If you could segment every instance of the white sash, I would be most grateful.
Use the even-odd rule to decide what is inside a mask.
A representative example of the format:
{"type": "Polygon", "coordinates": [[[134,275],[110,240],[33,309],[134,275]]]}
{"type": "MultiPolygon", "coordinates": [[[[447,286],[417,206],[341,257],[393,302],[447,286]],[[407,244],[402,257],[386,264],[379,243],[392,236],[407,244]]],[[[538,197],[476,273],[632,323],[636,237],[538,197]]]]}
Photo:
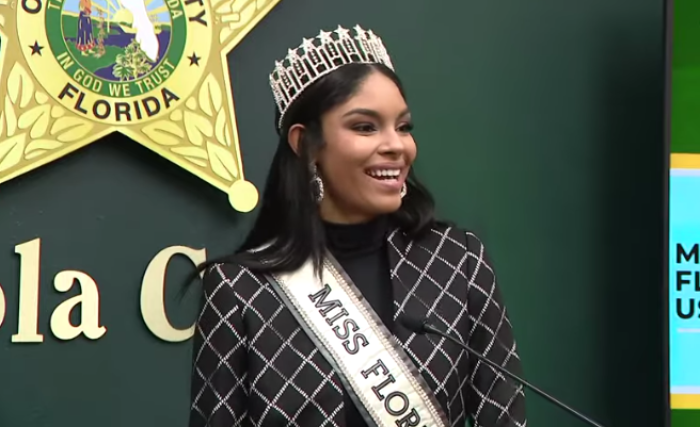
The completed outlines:
{"type": "Polygon", "coordinates": [[[448,427],[448,423],[432,392],[400,345],[380,321],[378,317],[336,261],[328,254],[323,266],[323,283],[314,271],[312,262],[308,261],[294,273],[272,274],[268,278],[299,322],[340,376],[345,388],[370,426],[385,427],[448,427]]]}

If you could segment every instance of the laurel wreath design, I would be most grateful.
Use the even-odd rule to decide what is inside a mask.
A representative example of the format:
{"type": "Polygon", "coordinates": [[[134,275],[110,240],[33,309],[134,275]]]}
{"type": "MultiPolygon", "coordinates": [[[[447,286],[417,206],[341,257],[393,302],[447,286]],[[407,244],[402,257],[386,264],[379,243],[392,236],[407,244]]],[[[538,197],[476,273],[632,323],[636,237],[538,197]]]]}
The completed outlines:
{"type": "Polygon", "coordinates": [[[267,6],[273,0],[212,0],[211,5],[218,23],[223,24],[219,33],[219,42],[224,46],[242,30],[246,29],[250,21],[258,15],[259,10],[267,6]]]}
{"type": "Polygon", "coordinates": [[[14,8],[7,8],[6,6],[10,5],[10,0],[0,0],[0,6],[4,10],[0,11],[0,27],[5,27],[6,19],[6,14],[9,18],[14,10],[14,8]],[[10,9],[9,11],[7,10],[10,9]]]}
{"type": "Polygon", "coordinates": [[[0,115],[0,172],[4,171],[17,166],[22,162],[34,159],[52,152],[81,139],[89,134],[94,125],[88,120],[73,116],[65,116],[62,108],[50,105],[48,95],[36,88],[27,70],[21,63],[16,62],[10,72],[6,84],[7,92],[4,98],[0,115]]]}
{"type": "Polygon", "coordinates": [[[224,181],[232,182],[238,179],[240,175],[238,167],[231,148],[232,144],[231,132],[227,124],[227,115],[224,106],[224,95],[220,85],[216,80],[213,74],[208,74],[199,89],[196,95],[186,101],[184,111],[179,109],[170,114],[169,119],[155,121],[145,126],[141,131],[153,141],[185,159],[193,164],[203,168],[210,167],[212,172],[224,181]]]}

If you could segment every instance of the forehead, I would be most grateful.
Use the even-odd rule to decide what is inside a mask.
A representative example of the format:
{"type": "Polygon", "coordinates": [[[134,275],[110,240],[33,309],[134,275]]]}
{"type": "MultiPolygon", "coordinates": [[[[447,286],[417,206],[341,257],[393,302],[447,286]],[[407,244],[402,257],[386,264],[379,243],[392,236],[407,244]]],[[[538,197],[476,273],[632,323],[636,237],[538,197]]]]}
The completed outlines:
{"type": "Polygon", "coordinates": [[[406,103],[397,85],[388,77],[379,72],[373,72],[361,83],[356,92],[346,103],[340,106],[339,110],[345,111],[357,108],[365,108],[374,110],[381,112],[392,113],[405,110],[407,107],[406,103]]]}

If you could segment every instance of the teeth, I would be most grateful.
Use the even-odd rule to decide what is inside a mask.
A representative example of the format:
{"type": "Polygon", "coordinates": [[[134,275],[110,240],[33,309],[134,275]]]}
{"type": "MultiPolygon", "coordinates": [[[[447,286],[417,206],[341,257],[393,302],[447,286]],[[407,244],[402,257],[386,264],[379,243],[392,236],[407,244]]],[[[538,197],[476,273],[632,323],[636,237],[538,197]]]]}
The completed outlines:
{"type": "Polygon", "coordinates": [[[385,169],[381,170],[377,169],[373,169],[368,171],[367,170],[367,174],[373,177],[378,177],[397,178],[400,174],[400,169],[385,169]]]}

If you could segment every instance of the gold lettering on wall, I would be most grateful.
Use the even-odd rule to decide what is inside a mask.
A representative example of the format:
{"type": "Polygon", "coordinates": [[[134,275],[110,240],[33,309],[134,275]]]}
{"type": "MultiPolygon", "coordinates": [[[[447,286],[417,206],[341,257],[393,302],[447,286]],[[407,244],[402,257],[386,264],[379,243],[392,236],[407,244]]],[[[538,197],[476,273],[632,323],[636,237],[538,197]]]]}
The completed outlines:
{"type": "Polygon", "coordinates": [[[63,340],[72,340],[81,334],[92,340],[100,339],[106,332],[106,328],[99,325],[100,300],[98,287],[94,280],[84,272],[72,270],[65,270],[58,273],[54,279],[54,288],[60,292],[68,292],[76,282],[81,290],[80,294],[70,298],[58,305],[51,315],[50,324],[51,331],[56,338],[63,340]],[[79,325],[73,325],[70,320],[71,311],[78,306],[80,307],[81,321],[79,325]]]}
{"type": "Polygon", "coordinates": [[[15,253],[20,256],[19,297],[18,332],[12,336],[10,341],[18,343],[26,343],[43,342],[43,334],[38,333],[38,322],[40,271],[40,238],[36,238],[32,240],[15,246],[15,253]]]}
{"type": "MultiPolygon", "coordinates": [[[[80,293],[63,301],[51,312],[49,325],[51,333],[60,340],[72,340],[82,335],[91,340],[98,340],[106,334],[108,328],[100,323],[100,296],[98,283],[86,272],[75,270],[62,270],[53,279],[53,288],[60,293],[69,292],[77,283],[80,293]],[[80,309],[80,324],[74,325],[70,320],[71,315],[75,309],[80,309]]],[[[190,339],[194,333],[194,324],[184,329],[178,329],[169,322],[165,305],[165,280],[169,262],[177,255],[186,256],[193,264],[198,265],[206,260],[206,249],[196,249],[183,246],[172,246],[161,250],[149,263],[141,282],[140,299],[141,315],[148,329],[155,337],[168,342],[181,342],[190,339]]],[[[44,335],[39,332],[40,275],[41,259],[41,238],[36,238],[15,246],[15,253],[19,255],[20,263],[18,295],[17,332],[11,336],[12,343],[40,343],[44,341],[44,335]]],[[[7,302],[3,287],[0,285],[0,328],[3,324],[6,316],[7,302]]]]}
{"type": "Polygon", "coordinates": [[[185,341],[192,337],[194,332],[194,325],[184,329],[178,329],[172,326],[167,316],[165,305],[165,281],[168,262],[176,255],[184,255],[196,265],[206,261],[206,249],[197,249],[181,246],[172,246],[162,250],[150,261],[142,281],[140,302],[142,316],[146,325],[154,335],[164,341],[175,342],[185,341]]]}

